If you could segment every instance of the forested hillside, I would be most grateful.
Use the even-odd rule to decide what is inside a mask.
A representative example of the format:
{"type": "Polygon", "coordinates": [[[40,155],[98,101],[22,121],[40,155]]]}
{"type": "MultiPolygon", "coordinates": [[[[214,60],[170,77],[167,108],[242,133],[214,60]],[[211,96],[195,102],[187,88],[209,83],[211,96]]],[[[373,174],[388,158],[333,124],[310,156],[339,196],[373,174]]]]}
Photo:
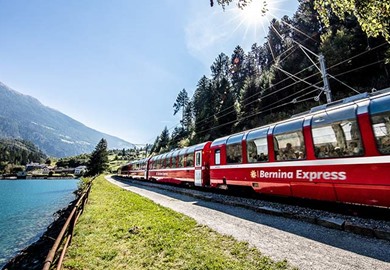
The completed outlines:
{"type": "Polygon", "coordinates": [[[90,128],[60,112],[43,105],[36,99],[30,96],[24,95],[13,90],[0,82],[0,138],[18,138],[33,142],[36,145],[46,154],[50,156],[57,157],[75,156],[84,153],[90,153],[101,138],[106,138],[111,149],[134,148],[134,145],[116,137],[106,134],[100,132],[90,128]]]}
{"type": "Polygon", "coordinates": [[[321,53],[324,57],[332,98],[334,100],[364,92],[369,92],[385,88],[390,86],[390,44],[382,37],[368,37],[362,30],[355,15],[347,15],[343,21],[330,12],[330,19],[327,26],[318,20],[319,16],[314,9],[314,0],[300,0],[299,8],[292,18],[286,16],[279,20],[273,19],[269,25],[265,43],[261,44],[255,43],[248,52],[238,45],[233,52],[221,52],[210,65],[211,74],[202,76],[197,83],[193,96],[189,97],[186,88],[180,91],[174,104],[174,113],[182,112],[182,122],[171,131],[165,128],[154,142],[152,152],[159,153],[171,149],[201,142],[284,119],[313,107],[327,102],[319,60],[321,53]]]}
{"type": "Polygon", "coordinates": [[[20,139],[6,139],[2,138],[4,139],[0,139],[0,171],[4,171],[3,170],[8,164],[17,165],[25,165],[32,162],[35,163],[42,163],[46,159],[46,155],[36,147],[33,143],[20,139]]]}

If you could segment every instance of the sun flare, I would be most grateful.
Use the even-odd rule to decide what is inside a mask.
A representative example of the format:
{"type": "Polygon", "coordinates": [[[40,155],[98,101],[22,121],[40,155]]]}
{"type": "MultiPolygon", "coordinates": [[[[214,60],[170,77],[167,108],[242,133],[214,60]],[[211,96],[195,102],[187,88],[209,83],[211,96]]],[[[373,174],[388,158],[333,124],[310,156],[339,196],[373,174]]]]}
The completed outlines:
{"type": "Polygon", "coordinates": [[[243,33],[242,39],[252,43],[258,42],[260,37],[267,34],[270,21],[274,18],[280,18],[286,10],[284,9],[288,6],[286,4],[288,0],[252,0],[249,4],[241,9],[236,6],[230,9],[234,15],[232,16],[236,22],[236,26],[233,32],[237,32],[239,31],[243,33]]]}
{"type": "Polygon", "coordinates": [[[240,14],[240,16],[243,22],[248,25],[255,24],[264,23],[264,21],[267,21],[267,16],[269,12],[273,7],[271,7],[272,3],[274,3],[273,1],[259,0],[252,0],[252,2],[247,6],[242,9],[239,10],[240,14]]]}

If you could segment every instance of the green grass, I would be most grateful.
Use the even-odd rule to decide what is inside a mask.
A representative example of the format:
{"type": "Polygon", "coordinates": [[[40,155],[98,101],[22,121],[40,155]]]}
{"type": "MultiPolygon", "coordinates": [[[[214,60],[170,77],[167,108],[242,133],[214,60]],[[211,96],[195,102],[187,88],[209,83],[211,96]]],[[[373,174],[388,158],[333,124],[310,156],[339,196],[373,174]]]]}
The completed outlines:
{"type": "Polygon", "coordinates": [[[116,155],[109,155],[108,158],[109,163],[108,164],[109,166],[108,171],[111,172],[116,173],[119,168],[124,165],[128,163],[130,161],[126,160],[117,160],[114,158],[118,156],[116,155]]]}
{"type": "Polygon", "coordinates": [[[198,225],[193,219],[156,204],[149,200],[138,195],[122,189],[104,180],[103,176],[99,176],[94,182],[86,209],[78,221],[73,239],[64,261],[64,269],[167,269],[171,270],[178,269],[286,269],[290,268],[285,261],[275,262],[261,255],[259,251],[250,247],[247,243],[239,242],[228,236],[221,235],[204,226],[198,225]]]}

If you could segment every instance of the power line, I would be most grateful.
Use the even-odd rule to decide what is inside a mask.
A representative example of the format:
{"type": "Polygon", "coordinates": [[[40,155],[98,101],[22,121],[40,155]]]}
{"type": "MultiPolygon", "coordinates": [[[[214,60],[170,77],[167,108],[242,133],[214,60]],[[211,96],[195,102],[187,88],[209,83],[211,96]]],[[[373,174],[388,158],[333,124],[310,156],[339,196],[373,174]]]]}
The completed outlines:
{"type": "MultiPolygon", "coordinates": [[[[345,86],[356,92],[359,92],[354,89],[341,81],[335,77],[336,76],[340,76],[372,65],[380,63],[386,60],[380,60],[345,72],[344,72],[334,76],[330,74],[329,76],[345,86]]],[[[327,69],[329,70],[334,68],[342,64],[351,60],[381,47],[388,43],[385,42],[367,51],[362,52],[347,59],[335,64],[327,69]]],[[[279,58],[279,62],[281,62],[288,58],[296,49],[296,46],[292,46],[277,56],[279,58]],[[293,50],[289,54],[282,59],[280,59],[280,55],[281,56],[286,53],[291,50],[293,50]]],[[[261,92],[259,92],[243,100],[250,99],[272,88],[288,79],[288,77],[277,83],[265,89],[261,92]]],[[[201,123],[211,119],[211,118],[221,114],[221,113],[233,108],[235,106],[230,106],[219,112],[214,116],[203,119],[197,123],[201,123]]],[[[304,33],[290,24],[283,21],[281,22],[284,23],[308,38],[313,40],[317,42],[316,40],[304,33]]],[[[294,85],[298,82],[294,82],[289,85],[282,88],[267,95],[262,97],[263,98],[267,97],[274,94],[286,88],[294,85]]],[[[271,45],[268,40],[268,45],[273,58],[273,62],[275,62],[275,57],[271,45]]],[[[319,74],[316,73],[309,76],[304,79],[298,79],[301,80],[305,80],[317,75],[319,74]]],[[[299,46],[303,51],[302,47],[308,49],[292,39],[294,43],[299,45],[299,46]]],[[[294,74],[298,74],[313,66],[312,65],[294,74]]],[[[272,28],[276,31],[280,38],[283,38],[277,31],[272,24],[272,28]]],[[[219,117],[225,116],[235,111],[232,110],[227,113],[219,117]]],[[[257,101],[253,101],[245,104],[244,106],[247,106],[257,101]]],[[[170,131],[181,123],[179,123],[169,129],[170,131]]],[[[154,139],[150,139],[150,141],[154,139]]]]}

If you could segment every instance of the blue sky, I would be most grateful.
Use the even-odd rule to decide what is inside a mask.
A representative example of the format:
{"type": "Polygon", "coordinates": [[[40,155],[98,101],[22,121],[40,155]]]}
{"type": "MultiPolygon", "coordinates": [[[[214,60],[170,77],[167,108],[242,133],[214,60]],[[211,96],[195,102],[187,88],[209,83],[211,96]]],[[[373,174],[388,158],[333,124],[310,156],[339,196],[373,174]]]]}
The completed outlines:
{"type": "Polygon", "coordinates": [[[137,144],[152,143],[165,127],[171,128],[179,123],[180,113],[173,117],[173,105],[179,92],[184,88],[192,95],[200,78],[204,75],[209,76],[211,63],[222,52],[230,56],[238,44],[248,51],[253,43],[263,44],[268,25],[267,19],[284,15],[292,16],[298,5],[297,0],[269,0],[267,16],[253,15],[253,8],[243,12],[234,5],[229,6],[225,12],[217,4],[211,9],[209,0],[145,0],[141,1],[119,0],[0,0],[0,81],[17,91],[36,98],[45,105],[59,111],[92,128],[137,144]]]}

